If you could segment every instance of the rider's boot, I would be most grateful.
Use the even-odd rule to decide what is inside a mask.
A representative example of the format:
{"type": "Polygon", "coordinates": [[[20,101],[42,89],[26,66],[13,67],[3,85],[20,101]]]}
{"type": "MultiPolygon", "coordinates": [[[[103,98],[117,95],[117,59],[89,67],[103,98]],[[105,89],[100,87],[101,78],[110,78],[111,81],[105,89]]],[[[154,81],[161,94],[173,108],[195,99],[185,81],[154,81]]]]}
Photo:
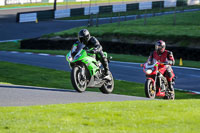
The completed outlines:
{"type": "Polygon", "coordinates": [[[109,69],[105,69],[105,71],[103,79],[111,80],[110,74],[109,73],[109,69]]]}
{"type": "Polygon", "coordinates": [[[174,82],[170,81],[168,83],[170,91],[170,93],[174,93],[174,90],[173,83],[174,82]]]}
{"type": "Polygon", "coordinates": [[[103,79],[111,80],[110,73],[109,75],[109,70],[108,61],[106,57],[103,57],[102,66],[103,64],[104,70],[105,70],[103,79]]]}

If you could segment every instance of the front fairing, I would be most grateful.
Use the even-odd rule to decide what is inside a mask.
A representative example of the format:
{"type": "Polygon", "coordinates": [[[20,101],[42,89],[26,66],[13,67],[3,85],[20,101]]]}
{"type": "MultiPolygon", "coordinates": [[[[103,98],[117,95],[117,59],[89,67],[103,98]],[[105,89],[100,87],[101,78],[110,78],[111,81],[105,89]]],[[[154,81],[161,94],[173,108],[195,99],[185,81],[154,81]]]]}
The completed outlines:
{"type": "Polygon", "coordinates": [[[67,54],[66,59],[69,63],[73,63],[78,61],[82,59],[86,56],[87,56],[87,54],[85,50],[83,48],[86,46],[83,44],[74,44],[72,47],[71,51],[67,54]]]}
{"type": "Polygon", "coordinates": [[[81,62],[85,64],[90,72],[91,75],[95,75],[96,73],[99,69],[100,68],[96,65],[97,63],[96,59],[93,56],[93,54],[89,54],[85,51],[87,50],[82,49],[84,48],[84,45],[81,46],[81,44],[75,44],[74,46],[73,44],[72,50],[67,54],[66,59],[69,63],[71,67],[72,64],[76,64],[77,62],[81,62]]]}
{"type": "Polygon", "coordinates": [[[156,60],[154,60],[151,62],[147,61],[144,65],[143,70],[146,75],[156,75],[158,69],[158,65],[156,60]]]}

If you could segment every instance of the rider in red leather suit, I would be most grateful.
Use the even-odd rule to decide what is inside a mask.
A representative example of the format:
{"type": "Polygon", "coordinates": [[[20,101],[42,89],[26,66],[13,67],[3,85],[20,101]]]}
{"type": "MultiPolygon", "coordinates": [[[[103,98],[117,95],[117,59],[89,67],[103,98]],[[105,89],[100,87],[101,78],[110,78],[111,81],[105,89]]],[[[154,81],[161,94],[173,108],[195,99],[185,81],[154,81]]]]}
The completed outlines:
{"type": "Polygon", "coordinates": [[[172,81],[174,76],[175,76],[171,67],[171,66],[175,64],[175,59],[174,61],[173,53],[171,51],[165,50],[166,46],[165,42],[161,40],[160,40],[155,43],[155,51],[151,52],[151,53],[149,57],[149,61],[153,61],[151,60],[155,59],[159,62],[164,64],[166,65],[164,65],[159,68],[161,73],[167,78],[169,86],[169,88],[172,92],[174,90],[173,86],[173,82],[172,81]]]}

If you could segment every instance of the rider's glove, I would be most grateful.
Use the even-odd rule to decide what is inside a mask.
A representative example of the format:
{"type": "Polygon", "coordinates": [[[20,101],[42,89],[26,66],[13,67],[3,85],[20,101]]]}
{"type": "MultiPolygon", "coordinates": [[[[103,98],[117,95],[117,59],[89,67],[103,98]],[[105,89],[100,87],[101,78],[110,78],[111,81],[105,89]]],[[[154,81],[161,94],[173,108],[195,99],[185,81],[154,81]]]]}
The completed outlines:
{"type": "Polygon", "coordinates": [[[96,54],[97,52],[97,50],[95,49],[93,50],[88,50],[87,52],[92,54],[96,54]]]}
{"type": "Polygon", "coordinates": [[[93,50],[87,50],[87,53],[94,54],[95,54],[95,51],[93,50]]]}
{"type": "Polygon", "coordinates": [[[170,60],[169,61],[165,61],[164,64],[165,65],[172,65],[173,62],[170,60]]]}

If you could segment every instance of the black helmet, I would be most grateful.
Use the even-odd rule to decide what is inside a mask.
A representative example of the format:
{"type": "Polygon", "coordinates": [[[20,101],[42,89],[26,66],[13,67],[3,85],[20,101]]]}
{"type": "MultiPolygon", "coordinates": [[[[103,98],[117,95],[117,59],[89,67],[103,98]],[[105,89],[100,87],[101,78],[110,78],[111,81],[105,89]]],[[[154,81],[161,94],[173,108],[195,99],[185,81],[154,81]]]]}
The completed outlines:
{"type": "Polygon", "coordinates": [[[156,42],[155,45],[155,50],[159,53],[163,53],[165,51],[166,45],[164,41],[160,40],[156,42]]]}
{"type": "Polygon", "coordinates": [[[79,31],[81,32],[78,33],[78,38],[79,42],[86,44],[87,44],[90,38],[90,34],[88,30],[87,29],[83,29],[79,31]]]}

